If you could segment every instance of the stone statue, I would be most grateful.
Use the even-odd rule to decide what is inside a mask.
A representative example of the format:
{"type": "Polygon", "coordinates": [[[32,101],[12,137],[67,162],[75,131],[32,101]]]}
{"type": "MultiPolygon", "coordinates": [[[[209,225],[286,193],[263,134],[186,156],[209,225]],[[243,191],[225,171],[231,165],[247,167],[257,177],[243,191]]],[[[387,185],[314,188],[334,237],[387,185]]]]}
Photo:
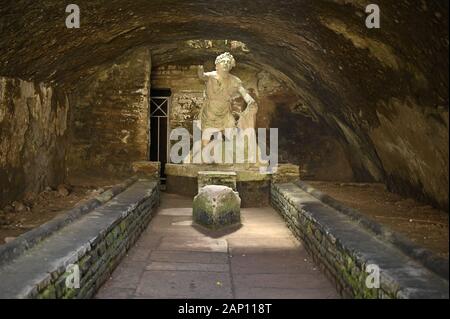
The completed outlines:
{"type": "MultiPolygon", "coordinates": [[[[208,128],[213,131],[222,132],[227,128],[232,128],[237,127],[243,129],[255,127],[256,115],[258,109],[257,104],[244,87],[241,80],[229,72],[236,64],[234,57],[230,53],[226,52],[217,57],[215,61],[216,71],[209,72],[205,72],[202,66],[198,67],[198,76],[206,82],[206,100],[204,105],[200,112],[201,127],[202,131],[208,128]],[[247,105],[246,109],[241,113],[237,125],[232,112],[232,98],[239,94],[243,97],[247,105]]],[[[208,143],[208,139],[201,142],[204,145],[208,143]]]]}
{"type": "MultiPolygon", "coordinates": [[[[202,163],[225,163],[227,158],[236,158],[237,162],[248,165],[253,162],[255,166],[261,165],[261,151],[256,141],[255,124],[258,107],[256,102],[242,85],[242,81],[237,77],[231,74],[230,71],[236,64],[234,57],[230,53],[226,52],[217,57],[215,61],[216,70],[211,72],[204,72],[203,66],[198,67],[198,75],[206,84],[206,99],[199,114],[200,126],[202,133],[201,147],[194,147],[184,162],[193,163],[197,163],[195,159],[200,157],[202,163]],[[247,105],[244,111],[239,114],[239,118],[236,122],[232,112],[232,99],[238,95],[242,96],[247,105]],[[212,148],[215,156],[215,147],[220,145],[218,144],[222,144],[221,150],[222,156],[217,156],[223,160],[206,161],[203,156],[202,149],[212,148]],[[239,144],[235,139],[235,132],[241,135],[246,134],[249,139],[239,144]],[[227,142],[232,142],[228,145],[233,145],[231,149],[226,147],[227,142]],[[243,162],[237,160],[237,153],[243,160],[243,162]],[[254,141],[254,143],[248,142],[250,140],[254,141]],[[211,136],[215,136],[212,141],[211,136]]],[[[241,138],[240,141],[245,140],[241,138]]]]}

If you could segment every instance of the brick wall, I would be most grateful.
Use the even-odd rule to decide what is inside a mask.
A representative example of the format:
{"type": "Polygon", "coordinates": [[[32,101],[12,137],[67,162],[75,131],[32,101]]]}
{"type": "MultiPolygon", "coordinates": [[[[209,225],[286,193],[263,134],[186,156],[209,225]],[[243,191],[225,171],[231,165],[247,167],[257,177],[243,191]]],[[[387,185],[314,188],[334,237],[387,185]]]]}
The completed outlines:
{"type": "Polygon", "coordinates": [[[80,170],[99,170],[103,173],[107,171],[112,172],[121,172],[129,170],[132,161],[148,160],[149,133],[148,114],[151,63],[149,50],[142,48],[125,55],[115,63],[104,66],[83,83],[72,95],[73,105],[71,126],[72,130],[72,145],[69,157],[69,168],[72,172],[80,170]]]}

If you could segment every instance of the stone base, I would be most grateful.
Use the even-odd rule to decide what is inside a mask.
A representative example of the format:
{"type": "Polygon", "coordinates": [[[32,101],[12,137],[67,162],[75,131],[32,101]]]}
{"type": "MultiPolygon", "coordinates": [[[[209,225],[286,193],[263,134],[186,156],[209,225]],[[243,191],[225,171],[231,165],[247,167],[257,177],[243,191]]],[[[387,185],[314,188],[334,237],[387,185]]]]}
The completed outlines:
{"type": "Polygon", "coordinates": [[[279,164],[277,171],[273,174],[272,178],[272,182],[277,183],[290,183],[290,182],[294,183],[298,181],[299,180],[300,172],[299,167],[298,165],[288,164],[281,164],[280,166],[279,164]]]}
{"type": "Polygon", "coordinates": [[[166,192],[180,195],[188,197],[194,197],[198,192],[198,183],[196,177],[179,176],[173,175],[167,175],[166,180],[166,192]]]}
{"type": "Polygon", "coordinates": [[[207,185],[200,189],[199,194],[194,198],[193,205],[193,219],[195,223],[211,229],[218,229],[233,225],[240,224],[240,208],[241,200],[237,193],[229,187],[221,185],[207,185]]]}
{"type": "Polygon", "coordinates": [[[237,191],[236,183],[237,175],[235,172],[227,171],[198,171],[198,189],[199,193],[204,186],[209,185],[221,185],[229,187],[235,191],[237,191]]]}
{"type": "Polygon", "coordinates": [[[249,167],[245,164],[165,164],[165,172],[167,176],[166,183],[166,192],[193,197],[198,193],[198,172],[211,171],[232,172],[236,173],[236,188],[241,198],[241,207],[264,207],[270,205],[270,187],[272,179],[283,180],[298,180],[299,176],[294,172],[298,172],[298,166],[289,164],[279,164],[277,173],[273,174],[261,174],[258,168],[254,167],[249,167]]]}
{"type": "Polygon", "coordinates": [[[141,176],[154,179],[159,179],[160,175],[161,162],[145,161],[136,161],[138,162],[134,162],[130,165],[132,166],[132,171],[139,176],[141,176]]]}

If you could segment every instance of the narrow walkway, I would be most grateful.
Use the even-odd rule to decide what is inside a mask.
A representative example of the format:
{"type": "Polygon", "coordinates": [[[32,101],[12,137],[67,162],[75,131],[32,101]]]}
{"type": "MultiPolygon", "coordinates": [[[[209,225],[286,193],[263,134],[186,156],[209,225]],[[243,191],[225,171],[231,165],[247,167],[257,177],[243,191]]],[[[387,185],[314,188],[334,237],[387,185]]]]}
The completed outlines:
{"type": "Polygon", "coordinates": [[[162,192],[161,205],[156,215],[138,241],[97,294],[95,298],[339,298],[334,287],[314,265],[304,248],[291,234],[281,217],[271,207],[241,209],[242,224],[241,228],[219,233],[207,231],[192,224],[192,199],[162,192]]]}

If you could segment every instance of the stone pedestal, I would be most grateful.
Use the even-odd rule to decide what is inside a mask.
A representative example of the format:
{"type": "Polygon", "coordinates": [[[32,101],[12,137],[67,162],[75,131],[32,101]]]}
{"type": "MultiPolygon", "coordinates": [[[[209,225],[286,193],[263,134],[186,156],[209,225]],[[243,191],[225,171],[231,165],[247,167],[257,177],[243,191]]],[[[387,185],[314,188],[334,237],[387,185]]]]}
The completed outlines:
{"type": "Polygon", "coordinates": [[[240,223],[240,208],[241,200],[237,193],[232,188],[221,185],[207,185],[200,189],[198,195],[194,197],[193,206],[193,219],[195,223],[213,229],[217,229],[228,226],[238,224],[240,223]]]}
{"type": "Polygon", "coordinates": [[[239,193],[242,207],[264,207],[270,205],[270,187],[271,183],[276,183],[295,182],[299,180],[299,166],[290,164],[279,164],[277,172],[273,174],[266,174],[260,173],[259,169],[255,167],[249,167],[243,164],[175,164],[167,163],[165,166],[165,173],[167,176],[166,184],[167,192],[188,196],[194,196],[198,194],[199,186],[198,176],[200,172],[208,171],[209,172],[223,172],[236,174],[236,189],[239,193]]]}
{"type": "Polygon", "coordinates": [[[278,165],[276,173],[273,174],[272,179],[272,183],[284,183],[297,182],[300,178],[300,170],[298,165],[288,164],[282,164],[278,165]]]}
{"type": "Polygon", "coordinates": [[[160,162],[144,161],[138,161],[131,164],[133,172],[139,176],[147,177],[157,179],[159,179],[160,175],[161,164],[160,162]]]}
{"type": "Polygon", "coordinates": [[[229,187],[235,191],[237,191],[236,180],[237,180],[237,176],[236,172],[226,171],[198,171],[198,193],[202,188],[207,185],[221,185],[229,187]]]}

